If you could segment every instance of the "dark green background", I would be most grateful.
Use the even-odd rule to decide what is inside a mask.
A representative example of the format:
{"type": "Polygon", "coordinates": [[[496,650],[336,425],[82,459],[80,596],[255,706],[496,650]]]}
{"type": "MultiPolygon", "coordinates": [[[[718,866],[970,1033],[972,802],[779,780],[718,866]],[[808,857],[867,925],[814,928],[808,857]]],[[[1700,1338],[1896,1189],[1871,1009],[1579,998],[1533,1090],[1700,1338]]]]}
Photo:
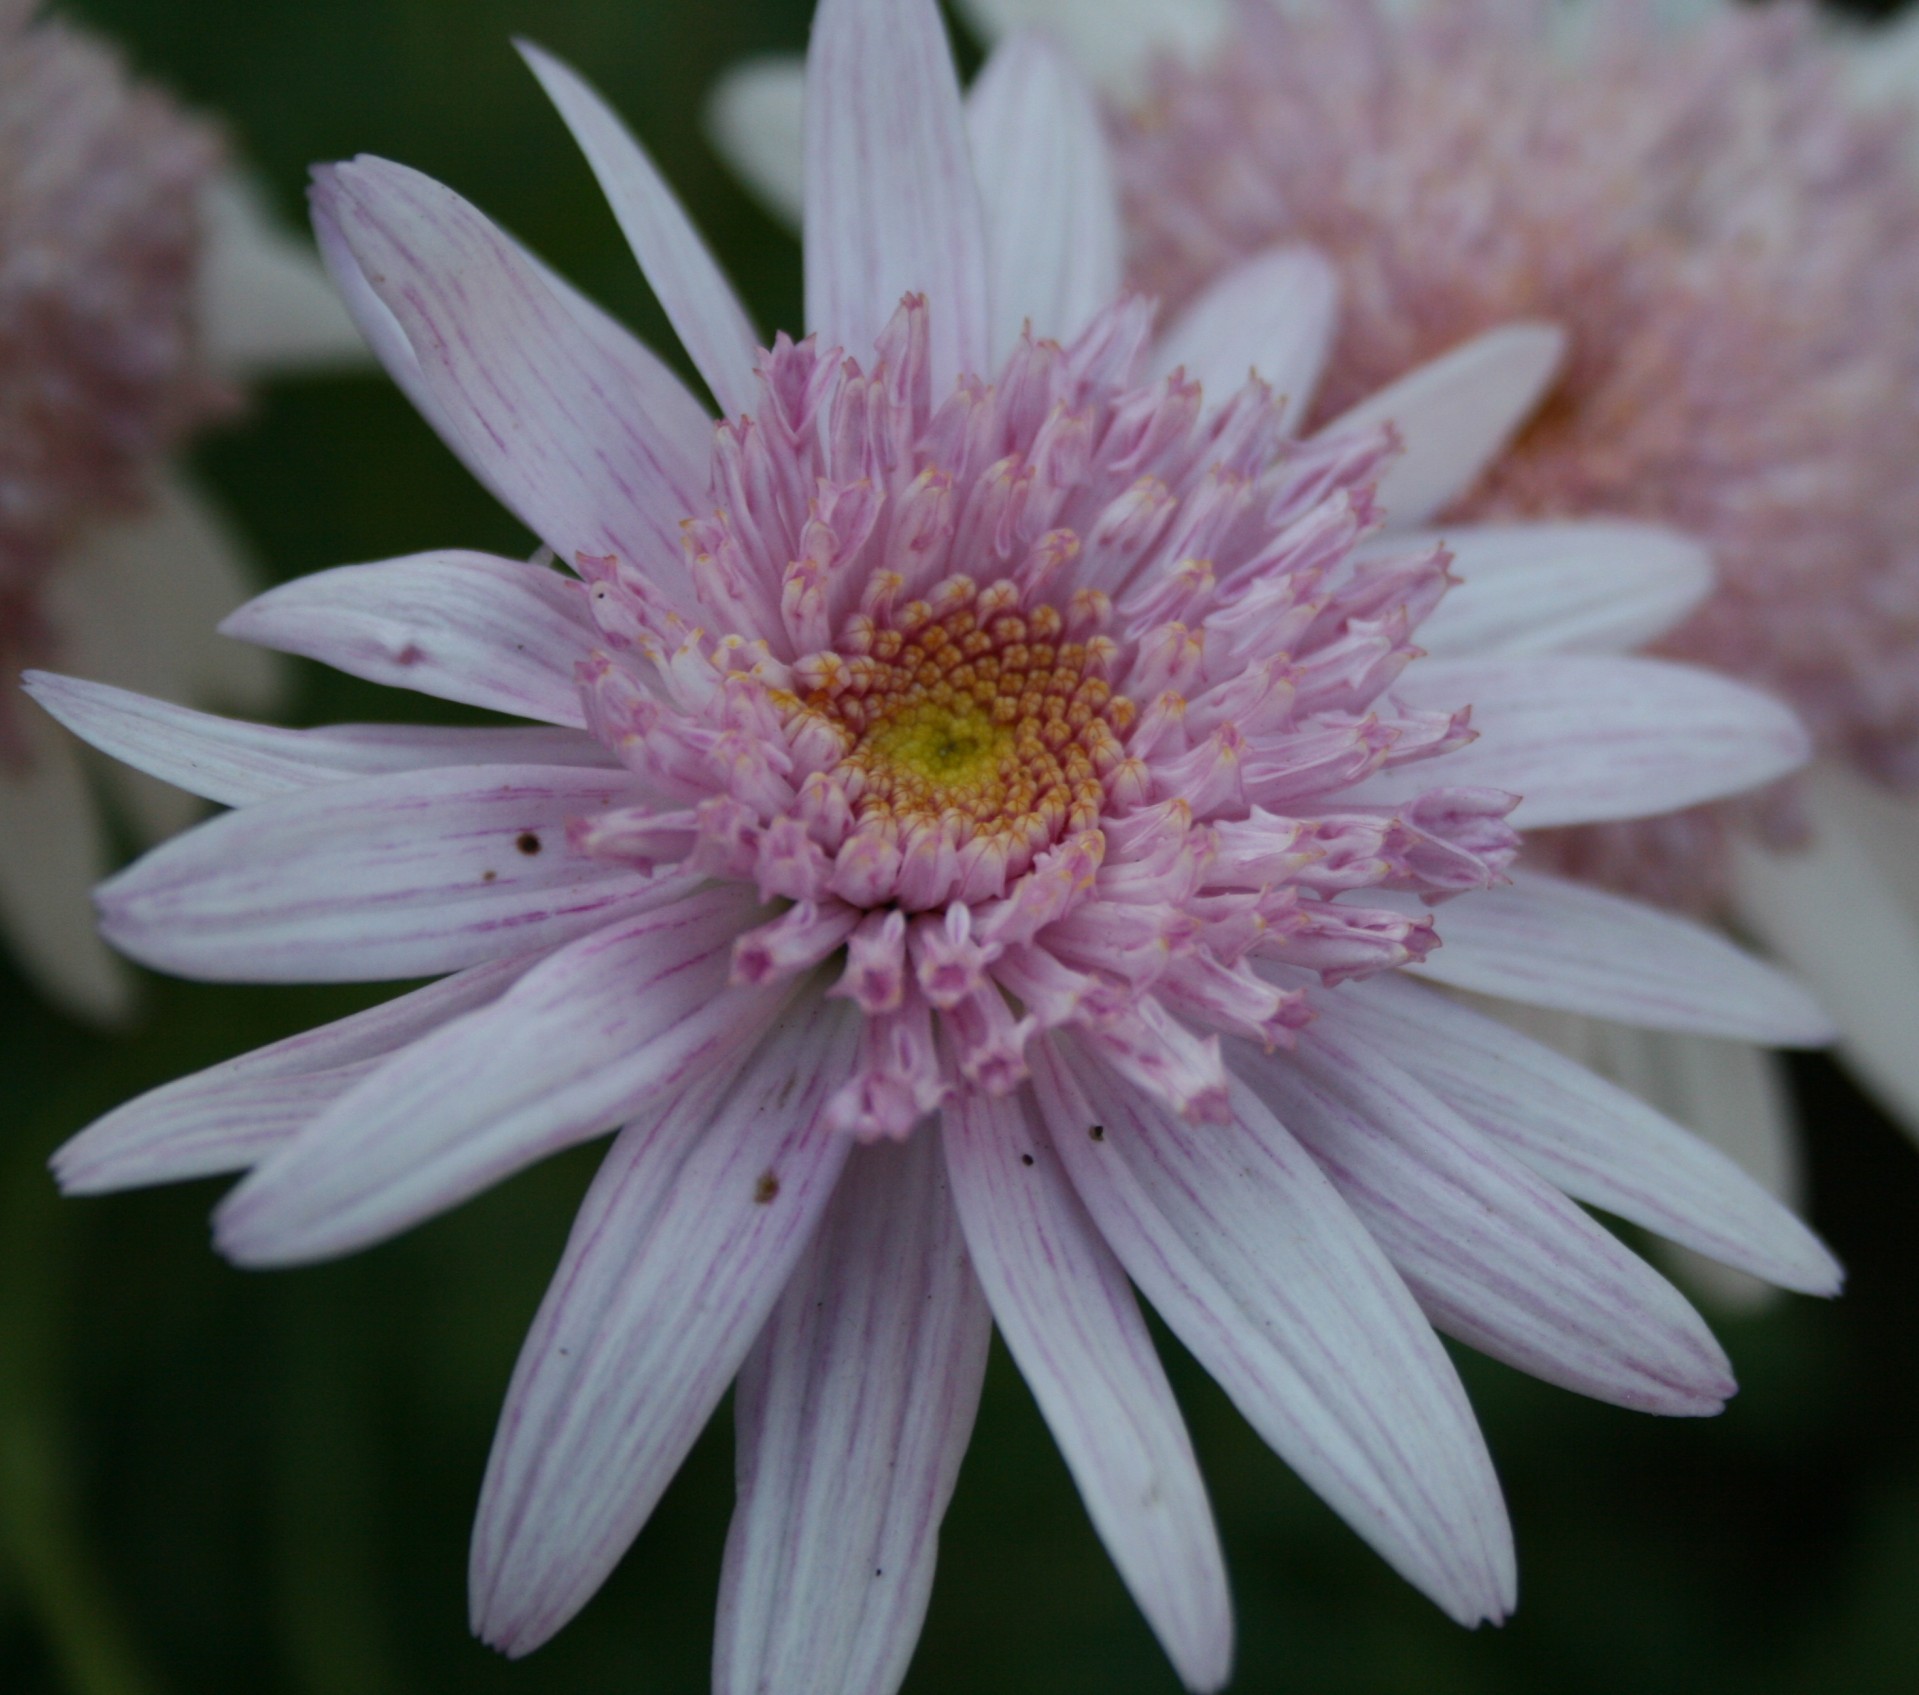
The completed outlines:
{"type": "MultiPolygon", "coordinates": [[[[465,1626],[466,1535],[501,1391],[596,1153],[562,1157],[396,1243],[328,1268],[267,1275],[234,1272],[207,1250],[210,1183],[90,1202],[57,1199],[42,1164],[63,1136],[138,1089],[379,998],[352,991],[234,990],[150,981],[142,1024],[123,1040],[91,1036],[45,1010],[0,966],[0,1690],[10,1695],[323,1695],[705,1689],[716,1578],[731,1496],[729,1419],[717,1419],[625,1564],[580,1620],[532,1660],[511,1666],[470,1641],[465,1626]]],[[[1919,1156],[1820,1062],[1797,1073],[1812,1129],[1813,1215],[1853,1270],[1849,1295],[1721,1326],[1745,1390],[1720,1420],[1666,1423],[1587,1403],[1471,1358],[1463,1362],[1508,1489],[1522,1552],[1522,1608],[1504,1630],[1462,1633],[1386,1570],[1268,1454],[1191,1362],[1168,1349],[1222,1519],[1241,1625],[1239,1690],[1497,1695],[1913,1690],[1919,1679],[1919,1156]]],[[[797,322],[798,251],[730,185],[698,127],[703,91],[731,58],[803,42],[804,0],[278,0],[94,0],[71,9],[121,36],[141,66],[221,114],[291,216],[308,162],[366,150],[404,159],[458,185],[662,347],[669,338],[571,144],[506,42],[526,30],[585,69],[624,109],[693,206],[764,327],[797,322]]],[[[999,1354],[946,1532],[939,1585],[909,1690],[1108,1695],[1178,1688],[1103,1557],[1025,1390],[999,1354]]],[[[262,393],[250,422],[207,443],[198,460],[277,578],[434,545],[527,546],[380,379],[289,382],[262,393]]],[[[423,706],[308,667],[295,718],[416,716],[423,706]]]]}

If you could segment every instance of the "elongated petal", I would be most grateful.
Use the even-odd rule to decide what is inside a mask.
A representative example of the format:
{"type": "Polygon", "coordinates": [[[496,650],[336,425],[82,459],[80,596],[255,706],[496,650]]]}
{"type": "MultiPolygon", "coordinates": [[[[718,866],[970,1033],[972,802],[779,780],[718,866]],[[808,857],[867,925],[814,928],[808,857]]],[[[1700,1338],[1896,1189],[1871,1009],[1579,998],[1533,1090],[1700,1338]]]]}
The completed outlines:
{"type": "Polygon", "coordinates": [[[603,99],[570,68],[529,42],[516,44],[583,150],[621,227],[683,346],[725,412],[747,412],[756,406],[757,392],[753,374],[759,339],[728,281],[649,156],[603,99]]]}
{"type": "Polygon", "coordinates": [[[576,727],[585,722],[573,669],[599,641],[580,584],[549,568],[476,553],[451,550],[323,571],[295,579],[258,597],[226,618],[222,632],[267,647],[300,654],[369,680],[496,711],[576,727]]]}
{"type": "Polygon", "coordinates": [[[1287,423],[1296,426],[1308,410],[1333,342],[1338,310],[1338,277],[1332,265],[1314,249],[1295,245],[1268,250],[1225,271],[1173,322],[1155,353],[1155,367],[1164,372],[1180,366],[1202,383],[1207,400],[1215,406],[1232,397],[1254,372],[1285,399],[1287,423]]]}
{"type": "Polygon", "coordinates": [[[804,201],[804,60],[798,55],[768,55],[731,66],[722,75],[709,95],[705,114],[706,130],[717,151],[778,219],[796,231],[800,226],[804,201]]]}
{"type": "Polygon", "coordinates": [[[1373,550],[1400,552],[1443,540],[1454,555],[1453,571],[1461,580],[1419,628],[1418,644],[1434,657],[1525,656],[1553,653],[1623,653],[1650,643],[1680,623],[1710,593],[1715,576],[1707,549],[1677,532],[1657,526],[1612,520],[1577,522],[1473,525],[1415,536],[1393,536],[1373,550]]]}
{"type": "Polygon", "coordinates": [[[101,943],[92,922],[86,891],[107,865],[105,834],[74,749],[46,720],[30,712],[20,715],[27,757],[18,764],[0,761],[0,932],[22,963],[60,1006],[87,1020],[111,1022],[124,1018],[133,1006],[133,986],[129,974],[101,943]]]}
{"type": "Polygon", "coordinates": [[[74,1194],[98,1193],[246,1168],[284,1144],[392,1053],[494,1000],[543,956],[538,954],[480,965],[365,1011],[292,1037],[149,1091],[94,1122],[55,1153],[51,1164],[64,1192],[74,1194]]]}
{"type": "Polygon", "coordinates": [[[1637,657],[1558,655],[1544,658],[1427,660],[1412,666],[1397,693],[1409,705],[1450,710],[1469,704],[1478,741],[1438,763],[1392,775],[1397,790],[1433,782],[1504,789],[1524,797],[1511,819],[1525,829],[1661,814],[1758,787],[1796,770],[1810,756],[1810,740],[1794,713],[1768,695],[1703,669],[1637,657]]]}
{"type": "Polygon", "coordinates": [[[1260,1433],[1388,1562],[1462,1623],[1500,1617],[1512,1606],[1515,1580],[1510,1531],[1488,1455],[1456,1374],[1404,1284],[1321,1171],[1242,1084],[1234,1092],[1235,1127],[1187,1126],[1056,1037],[1033,1053],[1036,1092],[1060,1157],[1088,1211],[1132,1279],[1260,1433]]]}
{"type": "Polygon", "coordinates": [[[1784,1206],[1722,1154],[1637,1098],[1537,1042],[1445,996],[1389,975],[1342,986],[1338,994],[1321,997],[1320,1022],[1389,1053],[1490,1139],[1565,1192],[1724,1263],[1785,1287],[1829,1295],[1837,1289],[1841,1272],[1829,1252],[1784,1206]]]}
{"type": "Polygon", "coordinates": [[[549,1638],[587,1601],[637,1534],[760,1332],[818,1224],[853,1142],[824,1124],[824,1108],[854,1062],[855,1016],[844,1001],[804,999],[718,1095],[706,1090],[617,1140],[582,1206],[561,1264],[520,1355],[489,1462],[474,1535],[470,1582],[473,1628],[489,1643],[517,1657],[549,1638]]]}
{"type": "Polygon", "coordinates": [[[1011,352],[1025,322],[1040,336],[1066,341],[1119,296],[1122,277],[1120,215],[1115,183],[1098,112],[1086,85],[1053,45],[1032,35],[1015,36],[994,52],[968,95],[965,114],[984,207],[992,309],[989,361],[995,366],[1011,352]]]}
{"type": "Polygon", "coordinates": [[[1393,1262],[1435,1324],[1450,1335],[1546,1381],[1637,1410],[1674,1415],[1717,1413],[1734,1387],[1729,1364],[1702,1320],[1672,1286],[1559,1192],[1477,1135],[1457,1114],[1376,1046],[1310,1030],[1292,1055],[1242,1052],[1239,1065],[1290,1132],[1307,1148],[1393,1262]]]}
{"type": "Polygon", "coordinates": [[[229,1257],[246,1264],[289,1264],[336,1256],[385,1238],[460,1202],[529,1163],[608,1129],[677,1092],[750,1047],[780,1006],[781,993],[757,989],[726,991],[732,941],[753,919],[751,891],[720,884],[575,942],[531,970],[496,1002],[415,1043],[364,1079],[231,1193],[216,1215],[216,1241],[229,1257]]]}
{"type": "Polygon", "coordinates": [[[837,1695],[893,1695],[905,1677],[931,1594],[939,1527],[972,1431],[992,1327],[953,1212],[936,1136],[924,1130],[904,1145],[880,1144],[853,1153],[816,1236],[743,1368],[736,1393],[738,1502],[728,1540],[720,1599],[714,1679],[715,1695],[754,1695],[776,1688],[831,1690],[837,1695]]]}
{"type": "Polygon", "coordinates": [[[288,794],[218,817],[155,850],[101,886],[95,895],[107,939],[141,962],[184,976],[254,982],[366,981],[431,975],[554,944],[603,925],[669,885],[580,855],[567,843],[567,820],[631,799],[632,782],[614,773],[544,766],[477,766],[379,776],[288,794]]]}
{"type": "Polygon", "coordinates": [[[1407,451],[1382,478],[1379,493],[1390,526],[1403,531],[1424,524],[1468,492],[1504,449],[1550,388],[1564,354],[1565,333],[1551,324],[1524,322],[1506,325],[1480,335],[1408,374],[1342,415],[1327,431],[1391,422],[1400,432],[1407,451]]]}
{"type": "MultiPolygon", "coordinates": [[[[1607,1024],[1598,1027],[1599,1064],[1604,1073],[1699,1135],[1786,1204],[1797,1205],[1801,1197],[1801,1168],[1794,1112],[1779,1056],[1770,1050],[1745,1043],[1607,1024]]],[[[1759,1311],[1778,1292],[1765,1281],[1676,1246],[1667,1255],[1686,1281],[1723,1308],[1759,1311]]]]}
{"type": "Polygon", "coordinates": [[[805,248],[807,326],[862,361],[907,292],[924,293],[929,298],[932,380],[935,393],[944,392],[962,372],[984,373],[989,353],[987,260],[981,203],[967,144],[960,94],[945,30],[932,0],[823,0],[815,18],[807,66],[805,248]]]}
{"type": "Polygon", "coordinates": [[[322,178],[343,241],[410,344],[436,405],[428,420],[452,425],[467,457],[484,467],[485,480],[560,557],[620,555],[673,591],[684,587],[679,524],[706,504],[708,428],[703,411],[665,367],[613,321],[560,293],[531,260],[465,200],[431,179],[392,162],[369,158],[329,168],[322,178]]]}
{"type": "MultiPolygon", "coordinates": [[[[1821,765],[1807,774],[1806,810],[1813,827],[1809,843],[1794,851],[1772,852],[1755,843],[1737,842],[1732,863],[1740,918],[1746,927],[1805,977],[1838,1025],[1840,1053],[1907,1128],[1919,1133],[1919,917],[1881,867],[1870,833],[1858,827],[1864,810],[1853,802],[1861,779],[1821,765]]],[[[1900,858],[1919,854],[1919,831],[1914,831],[1900,858]]]]}
{"type": "Polygon", "coordinates": [[[1189,1689],[1218,1690],[1230,1676],[1233,1639],[1231,1606],[1216,1528],[1185,1426],[1123,1270],[1085,1212],[1029,1102],[966,1091],[946,1110],[943,1137],[955,1199],[982,1285],[1007,1344],[1045,1415],[1104,1543],[1189,1689]]]}
{"type": "Polygon", "coordinates": [[[58,721],[99,751],[190,793],[234,807],[317,785],[384,773],[466,765],[538,764],[612,767],[612,755],[590,736],[562,728],[533,727],[475,728],[362,723],[296,731],[224,718],[98,683],[42,672],[27,672],[23,688],[58,721]]]}
{"type": "Polygon", "coordinates": [[[1519,872],[1510,884],[1449,904],[1438,916],[1442,945],[1415,971],[1455,987],[1630,1024],[1792,1047],[1824,1046],[1835,1034],[1830,1019],[1798,983],[1699,924],[1582,884],[1538,873],[1519,872]]]}
{"type": "Polygon", "coordinates": [[[1229,0],[959,0],[959,10],[989,42],[1017,29],[1041,29],[1071,50],[1075,62],[1109,91],[1127,96],[1140,90],[1146,66],[1157,51],[1168,50],[1195,58],[1211,48],[1224,32],[1231,15],[1229,0]]]}

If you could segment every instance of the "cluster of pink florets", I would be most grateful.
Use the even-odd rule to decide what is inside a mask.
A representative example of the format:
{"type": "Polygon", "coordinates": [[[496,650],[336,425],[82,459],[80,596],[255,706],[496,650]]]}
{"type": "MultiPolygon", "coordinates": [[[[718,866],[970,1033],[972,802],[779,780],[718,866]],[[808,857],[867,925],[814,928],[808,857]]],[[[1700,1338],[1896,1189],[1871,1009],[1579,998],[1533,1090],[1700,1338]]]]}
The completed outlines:
{"type": "Polygon", "coordinates": [[[581,668],[590,726],[639,779],[643,801],[575,823],[574,842],[595,856],[750,882],[788,908],[737,946],[734,973],[743,981],[795,980],[845,949],[836,989],[868,1014],[865,1061],[835,1113],[860,1134],[905,1134],[959,1076],[1000,1092],[1018,1084],[1031,1036],[1068,1023],[1126,1073],[1195,1117],[1226,1111],[1219,1043],[1188,1025],[1275,1045],[1307,1017],[1299,973],[1335,982],[1417,960],[1434,944],[1432,921],[1354,899],[1373,887],[1437,898],[1498,880],[1516,847],[1504,793],[1444,789],[1402,809],[1338,805],[1340,791],[1382,769],[1440,755],[1470,739],[1464,715],[1399,708],[1390,687],[1416,653],[1411,634],[1448,584],[1444,550],[1359,563],[1353,547],[1377,522],[1370,489],[1394,444],[1386,430],[1289,445],[1272,394],[1257,382],[1214,410],[1183,374],[1143,379],[1152,314],[1139,302],[1111,309],[1070,347],[1025,337],[997,379],[932,393],[925,303],[909,297],[866,368],[814,342],[779,342],[761,363],[762,407],[717,430],[713,512],[687,519],[684,561],[580,560],[606,647],[581,668]]]}
{"type": "MultiPolygon", "coordinates": [[[[1202,68],[1162,64],[1150,99],[1118,129],[1141,284],[1180,302],[1229,262],[1281,239],[1312,241],[1336,260],[1343,283],[1343,324],[1319,403],[1328,417],[1466,337],[1515,318],[1550,318],[1570,332],[1566,371],[1539,417],[1454,517],[1629,514],[1679,526],[1713,546],[1722,586],[1666,648],[1779,692],[1803,713],[1821,746],[1896,784],[1919,785],[1919,337],[1919,171],[1911,113],[1859,111],[1806,6],[1734,7],[1682,35],[1657,27],[1646,7],[1600,0],[1573,10],[1534,0],[1447,0],[1411,11],[1375,0],[1244,8],[1232,40],[1202,68]]],[[[1580,850],[1654,894],[1686,894],[1678,868],[1616,844],[1580,850]]]]}
{"type": "MultiPolygon", "coordinates": [[[[0,669],[15,675],[24,661],[48,659],[37,594],[45,573],[86,522],[142,504],[151,466],[229,400],[201,363],[193,304],[200,245],[199,197],[219,158],[218,140],[158,92],[131,84],[111,50],[61,24],[31,21],[31,4],[0,4],[0,669]]],[[[8,752],[8,713],[0,706],[0,758],[8,752]]]]}

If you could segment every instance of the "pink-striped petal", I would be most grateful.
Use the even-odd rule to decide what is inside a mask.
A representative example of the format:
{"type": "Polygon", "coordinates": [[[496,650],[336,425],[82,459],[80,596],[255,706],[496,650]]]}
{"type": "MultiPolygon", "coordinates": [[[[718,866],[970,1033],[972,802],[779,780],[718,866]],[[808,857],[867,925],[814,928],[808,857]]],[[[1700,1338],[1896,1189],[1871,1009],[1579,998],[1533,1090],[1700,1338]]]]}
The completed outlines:
{"type": "Polygon", "coordinates": [[[540,766],[475,766],[377,776],[290,793],[214,818],[151,852],[98,888],[103,933],[122,951],[148,965],[183,976],[249,982],[367,981],[434,975],[583,935],[682,885],[583,857],[567,841],[566,822],[633,798],[632,779],[608,772],[540,766]]]}
{"type": "Polygon", "coordinates": [[[1518,872],[1510,884],[1449,903],[1436,915],[1442,945],[1414,971],[1436,981],[1490,995],[1634,1025],[1793,1047],[1819,1047],[1833,1040],[1833,1024],[1809,994],[1793,980],[1700,924],[1585,885],[1540,873],[1518,872]]]}
{"type": "Polygon", "coordinates": [[[576,728],[585,723],[574,667],[600,642],[581,584],[548,567],[463,551],[446,551],[322,571],[298,578],[257,597],[229,615],[220,627],[223,634],[313,659],[367,680],[513,715],[576,728]]]}
{"type": "Polygon", "coordinates": [[[473,1626],[482,1639],[516,1657],[542,1644],[585,1604],[636,1535],[758,1336],[819,1221],[853,1142],[824,1124],[824,1108],[853,1065],[857,1017],[845,1003],[811,996],[718,1091],[706,1089],[617,1140],[581,1208],[561,1264],[521,1353],[489,1462],[474,1537],[470,1581],[473,1626]]]}
{"type": "Polygon", "coordinates": [[[300,789],[371,775],[457,766],[526,764],[613,768],[614,756],[591,736],[565,728],[542,726],[487,728],[372,723],[294,730],[221,717],[103,684],[50,673],[27,672],[22,686],[62,725],[108,756],[190,793],[230,806],[241,806],[300,789]]]}
{"type": "Polygon", "coordinates": [[[893,1695],[905,1677],[931,1594],[940,1525],[970,1435],[985,1370],[991,1324],[952,1209],[935,1134],[924,1130],[906,1143],[869,1146],[852,1154],[818,1232],[743,1367],[735,1393],[738,1503],[730,1530],[721,1589],[713,1686],[717,1695],[757,1695],[776,1689],[833,1691],[835,1695],[893,1695]]]}
{"type": "Polygon", "coordinates": [[[621,555],[691,605],[680,550],[680,523],[706,505],[710,424],[683,384],[614,321],[568,293],[471,205],[432,179],[388,161],[365,158],[321,171],[317,178],[348,250],[409,341],[435,402],[435,416],[455,429],[465,457],[481,466],[486,482],[561,557],[621,555]]]}
{"type": "Polygon", "coordinates": [[[1134,1282],[1260,1433],[1315,1490],[1398,1571],[1462,1623],[1499,1618],[1512,1608],[1516,1582],[1510,1530],[1486,1448],[1452,1364],[1401,1279],[1321,1171],[1243,1084],[1234,1088],[1235,1125],[1186,1125],[1057,1035],[1032,1053],[1036,1092],[1056,1148],[1087,1210],[1134,1282]]]}
{"type": "Polygon", "coordinates": [[[752,1045],[784,999],[777,990],[726,990],[733,941],[754,919],[751,893],[737,886],[717,885],[571,944],[529,971],[495,1002],[422,1039],[368,1075],[239,1186],[217,1211],[216,1240],[229,1257],[246,1264],[288,1264],[335,1256],[383,1239],[467,1198],[531,1162],[618,1125],[653,1100],[667,1099],[752,1045]]]}
{"type": "Polygon", "coordinates": [[[946,1109],[942,1133],[955,1201],[980,1280],[1007,1346],[1036,1397],[1107,1549],[1189,1690],[1217,1691],[1231,1675],[1233,1616],[1217,1531],[1185,1425],[1124,1272],[1088,1217],[1028,1099],[995,1098],[969,1088],[946,1109]]]}
{"type": "Polygon", "coordinates": [[[358,1014],[319,1027],[154,1089],[97,1120],[61,1147],[50,1163],[64,1193],[98,1193],[248,1168],[283,1145],[393,1052],[494,1001],[544,956],[534,954],[472,968],[358,1014]]]}
{"type": "Polygon", "coordinates": [[[683,346],[725,413],[753,411],[758,399],[754,372],[759,341],[733,289],[650,157],[599,94],[566,65],[530,42],[515,43],[582,149],[625,235],[683,346]]]}
{"type": "Polygon", "coordinates": [[[1317,1030],[1302,1033],[1297,1053],[1262,1054],[1243,1048],[1236,1062],[1288,1130],[1306,1147],[1393,1262],[1434,1324],[1449,1335],[1546,1381],[1636,1410],[1671,1415],[1715,1414],[1734,1389],[1729,1364],[1704,1322],[1668,1282],[1550,1185],[1479,1137],[1464,1120],[1377,1047],[1317,1030]]]}
{"type": "Polygon", "coordinates": [[[807,327],[863,360],[907,292],[922,293],[929,299],[932,388],[944,393],[962,373],[984,373],[989,363],[987,256],[981,202],[968,149],[960,92],[943,23],[932,0],[822,0],[814,21],[807,68],[806,136],[805,285],[807,327]]]}
{"type": "Polygon", "coordinates": [[[1391,527],[1402,531],[1424,524],[1467,493],[1501,453],[1547,393],[1560,366],[1566,343],[1564,331],[1548,323],[1518,322],[1491,330],[1434,359],[1352,408],[1323,433],[1390,422],[1400,431],[1406,451],[1381,480],[1379,495],[1391,527]]]}
{"type": "Polygon", "coordinates": [[[1224,272],[1173,322],[1155,352],[1155,366],[1164,373],[1180,366],[1202,383],[1207,401],[1215,406],[1231,398],[1255,372],[1283,399],[1288,426],[1297,426],[1308,410],[1333,343],[1338,311],[1338,277],[1332,265],[1313,248],[1289,244],[1252,257],[1224,272]]]}
{"type": "Polygon", "coordinates": [[[1407,706],[1453,710],[1470,704],[1477,741],[1436,763],[1409,768],[1354,792],[1354,798],[1399,795],[1439,783],[1503,789],[1523,797],[1511,820],[1532,829],[1661,814],[1745,791],[1788,774],[1804,763],[1812,750],[1805,729],[1787,707],[1755,689],[1705,670],[1658,660],[1625,656],[1557,655],[1543,658],[1423,660],[1409,669],[1396,692],[1407,706]]]}
{"type": "Polygon", "coordinates": [[[1681,622],[1710,594],[1715,579],[1710,554],[1700,543],[1664,527],[1613,520],[1472,525],[1415,535],[1390,535],[1365,551],[1401,554],[1443,541],[1454,555],[1452,570],[1461,579],[1419,628],[1418,644],[1436,658],[1488,655],[1510,657],[1557,653],[1625,653],[1657,639],[1681,622]]]}
{"type": "Polygon", "coordinates": [[[1567,1194],[1728,1264],[1785,1287],[1819,1294],[1835,1293],[1842,1278],[1837,1262],[1805,1225],[1727,1157],[1627,1092],[1549,1048],[1443,995],[1388,975],[1345,985],[1319,1002],[1319,1022],[1344,1037],[1390,1054],[1485,1136],[1567,1194]]]}
{"type": "Polygon", "coordinates": [[[967,126],[984,206],[992,310],[989,361],[995,366],[1010,353],[1027,321],[1037,336],[1067,341],[1120,295],[1122,279],[1121,231],[1117,192],[1099,115],[1088,87],[1055,46],[1033,35],[1017,35],[994,51],[966,98],[967,126]]]}

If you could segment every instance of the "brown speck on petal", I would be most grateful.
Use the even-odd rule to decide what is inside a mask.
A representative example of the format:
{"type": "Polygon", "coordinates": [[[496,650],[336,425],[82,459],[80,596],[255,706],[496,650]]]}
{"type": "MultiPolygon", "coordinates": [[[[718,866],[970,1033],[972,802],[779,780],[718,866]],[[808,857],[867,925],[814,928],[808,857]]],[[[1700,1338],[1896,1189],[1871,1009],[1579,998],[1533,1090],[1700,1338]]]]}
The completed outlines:
{"type": "Polygon", "coordinates": [[[755,1185],[754,1198],[756,1203],[762,1205],[770,1204],[779,1194],[780,1184],[777,1176],[773,1171],[769,1170],[760,1175],[755,1185]]]}

